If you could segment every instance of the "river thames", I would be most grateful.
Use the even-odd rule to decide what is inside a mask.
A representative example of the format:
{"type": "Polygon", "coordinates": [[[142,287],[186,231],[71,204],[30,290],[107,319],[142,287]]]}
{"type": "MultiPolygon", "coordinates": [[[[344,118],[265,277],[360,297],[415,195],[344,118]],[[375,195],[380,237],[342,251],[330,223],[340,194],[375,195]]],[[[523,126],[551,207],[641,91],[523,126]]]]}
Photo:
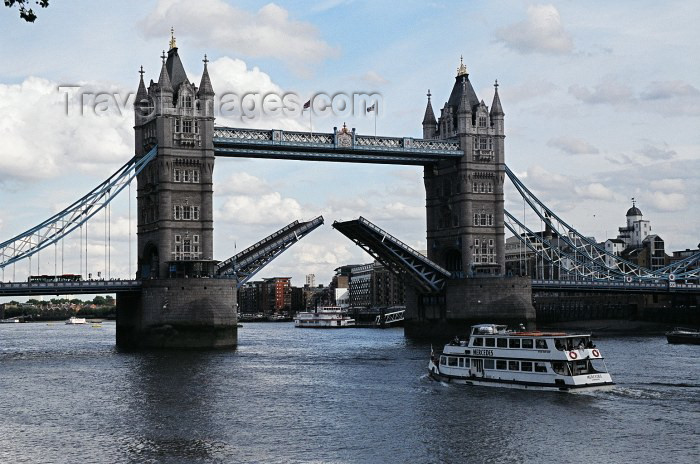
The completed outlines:
{"type": "Polygon", "coordinates": [[[609,392],[566,394],[448,385],[429,380],[425,372],[431,346],[406,340],[401,329],[353,329],[330,331],[295,329],[291,323],[249,323],[240,328],[238,350],[191,352],[163,351],[123,353],[115,349],[115,323],[106,321],[101,328],[40,323],[0,325],[0,463],[168,463],[231,462],[392,463],[537,462],[568,463],[697,462],[700,447],[700,346],[669,345],[663,336],[596,338],[618,387],[609,392]]]}

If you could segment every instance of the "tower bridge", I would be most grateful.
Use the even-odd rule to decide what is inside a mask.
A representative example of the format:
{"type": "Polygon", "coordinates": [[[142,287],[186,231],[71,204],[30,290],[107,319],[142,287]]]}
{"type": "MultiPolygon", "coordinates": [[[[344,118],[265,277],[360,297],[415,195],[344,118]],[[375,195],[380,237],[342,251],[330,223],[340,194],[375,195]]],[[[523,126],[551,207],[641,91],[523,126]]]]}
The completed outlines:
{"type": "Polygon", "coordinates": [[[700,294],[700,253],[653,272],[613,255],[571,227],[542,202],[505,166],[505,116],[495,82],[491,106],[476,96],[465,65],[460,63],[449,98],[435,118],[430,91],[422,123],[423,138],[366,136],[344,126],[325,133],[234,128],[214,125],[214,89],[208,73],[206,56],[199,86],[188,80],[173,37],[157,80],[146,87],[141,70],[135,106],[135,156],[110,178],[70,206],[40,224],[0,244],[0,268],[28,258],[82,228],[135,178],[137,186],[137,274],[124,280],[0,283],[0,296],[113,292],[117,294],[117,345],[125,347],[224,347],[237,345],[236,289],[289,247],[321,225],[323,218],[291,223],[226,260],[216,260],[213,248],[213,171],[216,158],[235,157],[410,165],[422,167],[425,185],[427,257],[365,218],[332,224],[339,231],[394,272],[407,275],[412,285],[407,286],[405,324],[407,335],[445,334],[472,322],[485,320],[508,323],[535,322],[531,289],[556,291],[674,293],[700,294]],[[505,228],[518,237],[526,248],[558,273],[534,278],[505,276],[505,228]],[[504,182],[511,181],[521,197],[551,234],[536,232],[504,209],[504,182]]]}

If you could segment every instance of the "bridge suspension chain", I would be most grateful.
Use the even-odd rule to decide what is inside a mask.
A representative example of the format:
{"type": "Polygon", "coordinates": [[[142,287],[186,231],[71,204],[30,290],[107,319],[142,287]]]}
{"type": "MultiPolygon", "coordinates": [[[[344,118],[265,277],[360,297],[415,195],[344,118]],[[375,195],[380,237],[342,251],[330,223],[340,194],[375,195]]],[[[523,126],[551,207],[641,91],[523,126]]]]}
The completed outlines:
{"type": "MultiPolygon", "coordinates": [[[[82,230],[82,225],[104,208],[132,181],[157,154],[157,146],[154,146],[147,154],[141,157],[135,157],[125,164],[107,179],[81,198],[63,210],[30,229],[0,244],[0,269],[26,258],[55,243],[79,228],[82,230]]],[[[87,227],[85,233],[87,243],[87,227]]]]}
{"type": "Polygon", "coordinates": [[[527,204],[564,244],[570,249],[569,254],[573,253],[591,262],[590,267],[603,269],[608,275],[608,279],[633,277],[639,279],[647,280],[668,278],[667,275],[638,266],[633,263],[603,249],[592,239],[581,234],[575,229],[560,218],[528,189],[506,165],[505,170],[509,178],[527,204]]]}

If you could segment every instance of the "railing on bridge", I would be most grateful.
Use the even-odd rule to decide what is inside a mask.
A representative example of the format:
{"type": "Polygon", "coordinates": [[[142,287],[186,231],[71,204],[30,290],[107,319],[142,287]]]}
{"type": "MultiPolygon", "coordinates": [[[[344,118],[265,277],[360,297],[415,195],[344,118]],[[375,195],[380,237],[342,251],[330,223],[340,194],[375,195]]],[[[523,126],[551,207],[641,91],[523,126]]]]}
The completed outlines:
{"type": "Polygon", "coordinates": [[[324,223],[323,217],[319,216],[313,220],[304,222],[295,221],[284,227],[217,265],[217,274],[222,275],[231,275],[235,274],[238,279],[238,289],[264,267],[299,240],[324,223]]]}
{"type": "Polygon", "coordinates": [[[349,238],[369,254],[397,274],[403,273],[409,276],[421,288],[428,292],[438,292],[443,288],[447,279],[451,276],[450,272],[433,262],[423,255],[395,237],[364,218],[360,217],[360,219],[343,222],[334,222],[333,227],[349,238]]]}
{"type": "Polygon", "coordinates": [[[394,137],[356,135],[354,131],[336,130],[332,133],[319,133],[250,129],[223,127],[214,127],[214,139],[215,155],[220,156],[278,159],[330,161],[369,163],[416,165],[426,165],[445,159],[460,159],[463,155],[458,142],[394,137]]]}
{"type": "Polygon", "coordinates": [[[375,320],[375,324],[378,326],[385,326],[403,321],[404,321],[405,309],[402,310],[390,312],[383,315],[378,315],[375,320]]]}

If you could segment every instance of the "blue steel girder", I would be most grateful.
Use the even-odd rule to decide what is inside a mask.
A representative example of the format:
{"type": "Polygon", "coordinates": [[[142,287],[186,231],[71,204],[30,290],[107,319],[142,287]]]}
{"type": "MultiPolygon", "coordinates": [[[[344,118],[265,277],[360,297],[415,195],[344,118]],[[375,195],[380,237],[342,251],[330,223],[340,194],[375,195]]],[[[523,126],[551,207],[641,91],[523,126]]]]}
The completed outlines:
{"type": "Polygon", "coordinates": [[[137,291],[141,289],[141,280],[80,280],[82,281],[60,282],[10,282],[4,283],[0,282],[0,296],[4,297],[19,296],[42,295],[61,295],[84,294],[104,294],[137,291]]]}
{"type": "Polygon", "coordinates": [[[133,158],[103,182],[81,198],[60,212],[30,229],[0,244],[0,269],[8,265],[28,257],[57,242],[75,230],[104,208],[130,183],[157,154],[157,146],[154,146],[145,156],[133,158]]]}
{"type": "Polygon", "coordinates": [[[562,265],[566,274],[578,277],[589,278],[599,281],[607,281],[617,279],[622,281],[625,276],[621,273],[611,273],[609,269],[605,268],[598,263],[585,259],[581,256],[566,251],[527,227],[506,210],[504,210],[504,224],[521,242],[536,255],[540,257],[553,265],[559,266],[560,272],[562,265]]]}
{"type": "Polygon", "coordinates": [[[230,275],[235,274],[238,280],[238,289],[258,272],[273,260],[306,235],[323,224],[324,220],[321,215],[310,221],[303,222],[295,221],[284,227],[217,265],[217,275],[230,275]]]}
{"type": "Polygon", "coordinates": [[[332,133],[295,132],[278,130],[266,130],[220,127],[215,127],[213,142],[216,156],[275,159],[329,161],[386,164],[415,165],[428,165],[444,159],[460,159],[463,155],[458,142],[454,141],[416,139],[412,138],[363,136],[347,131],[336,131],[332,133]]]}
{"type": "Polygon", "coordinates": [[[580,233],[561,219],[526,187],[506,165],[505,172],[524,200],[537,215],[543,223],[552,229],[560,239],[579,255],[608,270],[613,278],[621,273],[625,277],[646,279],[650,280],[667,277],[659,273],[637,265],[603,249],[594,241],[580,233]],[[614,263],[614,267],[608,267],[606,259],[614,263]]]}
{"type": "Polygon", "coordinates": [[[658,270],[656,272],[666,275],[669,280],[697,280],[700,276],[700,252],[699,252],[680,260],[672,263],[658,270]]]}
{"type": "Polygon", "coordinates": [[[417,286],[429,293],[439,292],[444,286],[451,273],[395,237],[364,218],[360,216],[360,219],[342,222],[334,222],[333,227],[351,240],[389,269],[398,274],[403,273],[409,276],[417,286]]]}

